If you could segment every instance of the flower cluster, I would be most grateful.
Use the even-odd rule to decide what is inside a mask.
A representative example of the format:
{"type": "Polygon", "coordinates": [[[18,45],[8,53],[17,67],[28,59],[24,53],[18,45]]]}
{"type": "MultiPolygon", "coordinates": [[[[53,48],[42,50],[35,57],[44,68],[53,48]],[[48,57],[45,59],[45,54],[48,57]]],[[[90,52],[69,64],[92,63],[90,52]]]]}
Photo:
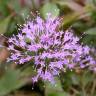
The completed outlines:
{"type": "Polygon", "coordinates": [[[70,30],[65,31],[65,32],[58,29],[58,27],[60,23],[58,17],[57,19],[51,18],[48,14],[48,16],[47,20],[43,20],[41,17],[37,16],[34,20],[30,21],[23,25],[23,27],[18,34],[10,38],[8,42],[9,42],[9,47],[7,48],[11,51],[11,55],[10,58],[7,59],[10,61],[14,61],[18,64],[23,64],[27,62],[32,60],[33,63],[34,61],[34,65],[37,72],[37,75],[33,77],[32,78],[33,82],[37,82],[40,79],[54,83],[54,76],[59,75],[60,71],[66,71],[66,69],[72,70],[73,69],[77,67],[82,68],[83,68],[87,67],[91,69],[95,67],[91,67],[90,67],[89,63],[90,64],[93,66],[96,64],[95,60],[94,60],[90,54],[90,49],[86,44],[85,46],[81,44],[80,45],[79,38],[73,34],[70,30]]]}

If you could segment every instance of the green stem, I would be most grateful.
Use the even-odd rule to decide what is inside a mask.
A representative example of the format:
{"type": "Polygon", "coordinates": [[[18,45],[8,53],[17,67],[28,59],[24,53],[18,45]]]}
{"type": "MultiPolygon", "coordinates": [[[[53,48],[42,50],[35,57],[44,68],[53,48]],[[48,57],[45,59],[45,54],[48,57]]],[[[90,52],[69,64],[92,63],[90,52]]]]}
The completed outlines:
{"type": "Polygon", "coordinates": [[[82,86],[82,88],[83,96],[87,96],[86,93],[84,86],[82,86]]]}
{"type": "Polygon", "coordinates": [[[89,96],[93,96],[96,86],[96,78],[93,82],[91,93],[91,95],[89,96]]]}

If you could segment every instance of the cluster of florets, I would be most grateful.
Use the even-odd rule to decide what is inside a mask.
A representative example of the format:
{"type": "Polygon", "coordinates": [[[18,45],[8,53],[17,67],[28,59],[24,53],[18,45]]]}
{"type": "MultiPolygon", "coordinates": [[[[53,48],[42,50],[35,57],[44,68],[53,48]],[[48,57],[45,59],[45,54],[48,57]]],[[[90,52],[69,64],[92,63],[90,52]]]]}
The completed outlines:
{"type": "Polygon", "coordinates": [[[37,16],[34,20],[30,21],[23,25],[23,27],[18,34],[19,35],[13,36],[13,37],[9,39],[9,48],[7,48],[11,51],[11,55],[10,58],[8,58],[9,61],[13,61],[18,64],[23,64],[30,61],[34,62],[34,64],[37,74],[36,76],[32,77],[33,82],[36,82],[40,79],[54,83],[54,76],[59,75],[60,72],[62,71],[66,71],[66,69],[72,70],[73,69],[77,67],[81,68],[85,68],[87,67],[91,69],[95,67],[90,67],[89,63],[90,64],[93,66],[95,65],[95,61],[90,54],[90,48],[81,44],[80,45],[79,38],[73,34],[70,30],[65,31],[65,32],[58,29],[59,23],[60,25],[59,19],[55,19],[50,17],[50,16],[45,20],[44,21],[41,17],[37,16]]]}

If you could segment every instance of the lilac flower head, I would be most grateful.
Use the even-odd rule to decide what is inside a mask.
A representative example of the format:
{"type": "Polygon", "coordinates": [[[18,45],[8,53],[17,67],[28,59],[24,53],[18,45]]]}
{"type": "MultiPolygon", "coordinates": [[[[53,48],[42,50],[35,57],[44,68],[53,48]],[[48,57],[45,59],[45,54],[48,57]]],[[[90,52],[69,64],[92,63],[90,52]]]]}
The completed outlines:
{"type": "Polygon", "coordinates": [[[60,72],[65,70],[66,69],[72,70],[73,69],[77,67],[84,68],[90,66],[86,63],[90,63],[91,62],[94,66],[95,62],[94,60],[90,55],[90,48],[87,46],[86,46],[79,44],[79,38],[73,34],[73,32],[69,30],[66,31],[58,30],[58,27],[60,23],[60,21],[57,17],[57,19],[50,18],[52,17],[48,15],[48,16],[47,20],[43,20],[42,18],[38,16],[33,20],[26,23],[18,34],[18,35],[11,37],[8,42],[9,42],[9,46],[10,45],[8,49],[11,51],[11,55],[10,58],[7,59],[10,61],[14,61],[18,64],[23,64],[27,62],[32,60],[34,63],[35,69],[36,67],[37,75],[33,77],[32,78],[33,82],[37,82],[40,79],[54,83],[54,76],[59,75],[60,72]]]}

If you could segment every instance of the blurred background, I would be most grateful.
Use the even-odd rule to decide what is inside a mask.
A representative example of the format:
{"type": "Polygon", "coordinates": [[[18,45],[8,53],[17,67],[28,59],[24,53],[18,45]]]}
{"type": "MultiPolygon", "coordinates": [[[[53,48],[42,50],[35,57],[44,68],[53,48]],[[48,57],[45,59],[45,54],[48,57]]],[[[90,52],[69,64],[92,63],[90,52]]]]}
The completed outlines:
{"type": "MultiPolygon", "coordinates": [[[[40,16],[45,19],[46,19],[46,13],[50,12],[53,16],[62,18],[62,21],[60,27],[64,30],[65,30],[70,27],[73,29],[75,34],[81,37],[82,36],[81,42],[90,46],[92,46],[96,47],[96,0],[0,0],[0,96],[96,96],[96,73],[85,70],[76,69],[75,71],[70,72],[62,73],[60,77],[56,78],[56,86],[49,84],[50,83],[45,84],[41,81],[34,85],[34,89],[33,87],[31,79],[32,75],[34,75],[34,71],[33,71],[31,66],[27,65],[28,64],[21,66],[22,65],[17,65],[12,62],[6,63],[6,59],[10,54],[6,48],[6,42],[11,35],[19,33],[18,32],[18,27],[28,20],[28,18],[30,18],[35,15],[40,13],[40,16]]],[[[94,55],[96,54],[95,52],[94,55]]]]}

